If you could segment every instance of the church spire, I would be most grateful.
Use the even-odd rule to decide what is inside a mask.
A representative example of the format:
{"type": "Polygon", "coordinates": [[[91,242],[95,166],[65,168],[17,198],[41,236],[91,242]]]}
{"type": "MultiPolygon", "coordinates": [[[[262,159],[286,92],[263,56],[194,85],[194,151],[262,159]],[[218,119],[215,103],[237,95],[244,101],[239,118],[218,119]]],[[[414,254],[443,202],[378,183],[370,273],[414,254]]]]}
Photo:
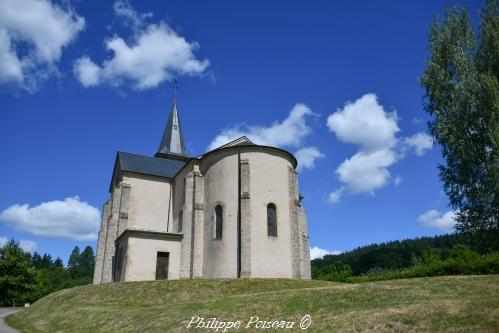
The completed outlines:
{"type": "Polygon", "coordinates": [[[156,157],[166,157],[171,154],[174,155],[180,155],[187,156],[185,150],[185,146],[178,113],[176,99],[177,81],[178,80],[174,79],[173,84],[174,95],[172,107],[170,113],[167,124],[165,128],[164,132],[156,157]]]}

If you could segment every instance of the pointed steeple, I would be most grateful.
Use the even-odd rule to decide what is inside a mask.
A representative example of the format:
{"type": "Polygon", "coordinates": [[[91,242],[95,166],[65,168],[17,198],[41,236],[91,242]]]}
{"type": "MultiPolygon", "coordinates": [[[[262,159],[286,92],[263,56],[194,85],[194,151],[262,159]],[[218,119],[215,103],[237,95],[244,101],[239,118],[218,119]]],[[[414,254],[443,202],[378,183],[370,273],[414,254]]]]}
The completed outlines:
{"type": "Polygon", "coordinates": [[[174,79],[174,98],[167,124],[165,128],[164,132],[156,157],[168,157],[168,155],[179,155],[187,157],[180,121],[179,119],[176,101],[176,86],[177,82],[174,79]]]}

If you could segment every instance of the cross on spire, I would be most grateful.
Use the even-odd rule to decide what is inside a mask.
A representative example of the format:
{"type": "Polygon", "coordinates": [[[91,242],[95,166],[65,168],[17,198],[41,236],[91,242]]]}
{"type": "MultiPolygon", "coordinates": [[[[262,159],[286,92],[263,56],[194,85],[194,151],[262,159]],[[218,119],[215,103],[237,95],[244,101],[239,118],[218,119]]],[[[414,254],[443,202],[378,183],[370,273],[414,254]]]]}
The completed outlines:
{"type": "Polygon", "coordinates": [[[172,82],[173,93],[174,97],[174,101],[176,101],[177,90],[178,86],[178,81],[175,77],[172,82]]]}
{"type": "Polygon", "coordinates": [[[176,101],[176,96],[178,85],[177,79],[172,79],[173,96],[173,101],[172,106],[159,148],[155,156],[158,157],[165,157],[173,155],[178,155],[187,156],[185,149],[185,146],[179,118],[176,101]]]}

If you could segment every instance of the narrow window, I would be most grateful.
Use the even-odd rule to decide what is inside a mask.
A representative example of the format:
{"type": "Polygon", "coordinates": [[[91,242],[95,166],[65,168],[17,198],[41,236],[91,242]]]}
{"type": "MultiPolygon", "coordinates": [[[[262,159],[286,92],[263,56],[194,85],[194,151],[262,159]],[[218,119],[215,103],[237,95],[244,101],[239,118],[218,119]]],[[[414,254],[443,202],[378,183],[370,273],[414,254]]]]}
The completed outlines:
{"type": "Polygon", "coordinates": [[[180,233],[182,232],[183,222],[183,211],[181,211],[179,212],[178,221],[178,225],[177,232],[180,233]]]}
{"type": "Polygon", "coordinates": [[[114,282],[119,282],[121,278],[122,272],[121,272],[123,264],[123,246],[119,246],[117,250],[117,254],[116,255],[113,259],[115,266],[114,274],[113,278],[114,282]]]}
{"type": "Polygon", "coordinates": [[[215,208],[215,239],[219,240],[222,238],[223,218],[223,208],[221,205],[217,205],[215,208]]]}
{"type": "Polygon", "coordinates": [[[267,218],[268,236],[275,237],[277,237],[277,223],[276,208],[275,204],[271,203],[270,202],[267,206],[267,218]]]}
{"type": "Polygon", "coordinates": [[[123,248],[121,245],[118,250],[117,259],[117,264],[116,269],[117,271],[121,270],[122,266],[123,256],[123,248]]]}
{"type": "Polygon", "coordinates": [[[163,280],[168,278],[169,255],[169,252],[157,252],[157,256],[156,275],[156,280],[163,280]]]}

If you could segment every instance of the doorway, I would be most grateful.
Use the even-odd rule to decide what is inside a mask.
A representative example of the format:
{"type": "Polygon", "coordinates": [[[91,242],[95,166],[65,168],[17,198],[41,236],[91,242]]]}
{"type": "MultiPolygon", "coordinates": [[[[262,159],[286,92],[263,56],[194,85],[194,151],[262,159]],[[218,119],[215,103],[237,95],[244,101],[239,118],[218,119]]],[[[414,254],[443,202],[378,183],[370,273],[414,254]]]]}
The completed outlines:
{"type": "Polygon", "coordinates": [[[161,280],[168,279],[169,256],[169,252],[157,252],[156,276],[156,280],[161,280]]]}

